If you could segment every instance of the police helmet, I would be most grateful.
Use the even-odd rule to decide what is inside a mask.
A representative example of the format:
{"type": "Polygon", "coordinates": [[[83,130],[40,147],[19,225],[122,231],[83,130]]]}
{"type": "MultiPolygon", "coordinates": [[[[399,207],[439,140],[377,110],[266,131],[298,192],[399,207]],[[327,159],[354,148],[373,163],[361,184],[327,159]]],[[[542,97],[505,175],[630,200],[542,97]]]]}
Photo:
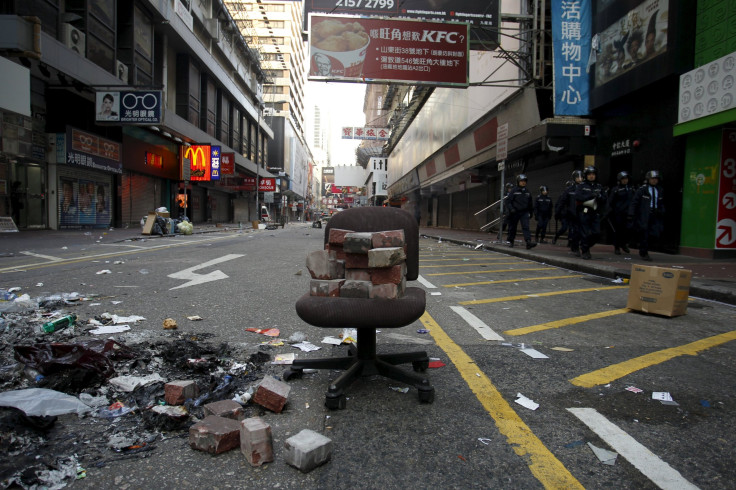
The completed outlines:
{"type": "Polygon", "coordinates": [[[647,172],[646,177],[648,179],[656,178],[659,179],[661,178],[661,173],[657,170],[649,170],[651,171],[647,172]]]}
{"type": "Polygon", "coordinates": [[[596,168],[593,166],[587,166],[586,168],[585,166],[584,172],[585,176],[589,175],[590,174],[596,174],[597,172],[596,168]]]}
{"type": "Polygon", "coordinates": [[[583,172],[580,170],[576,170],[572,172],[572,176],[571,177],[573,181],[577,180],[578,178],[582,179],[583,177],[583,172]]]}
{"type": "Polygon", "coordinates": [[[629,178],[629,176],[628,172],[624,171],[617,173],[617,180],[619,183],[622,179],[626,178],[629,178]]]}
{"type": "Polygon", "coordinates": [[[575,184],[576,183],[572,180],[568,180],[567,182],[566,180],[565,186],[566,188],[571,186],[575,184]]]}
{"type": "Polygon", "coordinates": [[[516,178],[517,184],[521,182],[522,181],[527,181],[528,179],[526,174],[519,174],[516,178]]]}
{"type": "Polygon", "coordinates": [[[540,193],[544,192],[548,192],[548,187],[545,185],[543,185],[539,187],[539,191],[540,193]]]}

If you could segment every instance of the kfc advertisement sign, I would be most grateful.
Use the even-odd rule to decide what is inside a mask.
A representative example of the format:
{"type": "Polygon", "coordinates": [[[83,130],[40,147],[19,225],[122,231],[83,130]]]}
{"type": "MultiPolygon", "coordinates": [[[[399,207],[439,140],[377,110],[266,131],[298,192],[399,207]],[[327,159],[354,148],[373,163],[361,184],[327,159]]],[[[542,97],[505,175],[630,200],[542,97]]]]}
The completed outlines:
{"type": "Polygon", "coordinates": [[[331,80],[381,83],[392,81],[441,86],[468,86],[468,24],[361,18],[357,17],[312,15],[310,19],[310,63],[309,80],[331,80]]]}

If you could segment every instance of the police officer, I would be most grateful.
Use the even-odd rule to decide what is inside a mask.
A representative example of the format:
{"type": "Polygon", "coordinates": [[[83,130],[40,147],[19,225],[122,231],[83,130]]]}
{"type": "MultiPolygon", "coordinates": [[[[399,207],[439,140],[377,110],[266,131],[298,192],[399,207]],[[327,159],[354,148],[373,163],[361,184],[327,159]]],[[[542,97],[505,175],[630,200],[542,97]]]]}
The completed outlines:
{"type": "Polygon", "coordinates": [[[625,171],[617,173],[617,185],[613,187],[610,191],[608,199],[608,218],[612,228],[613,234],[614,254],[620,255],[622,249],[627,255],[630,251],[628,246],[629,230],[631,225],[628,219],[629,208],[634,195],[634,191],[633,187],[629,185],[629,174],[625,171]]]}
{"type": "Polygon", "coordinates": [[[568,230],[569,224],[567,209],[569,196],[568,190],[576,183],[572,180],[568,180],[565,184],[562,192],[555,203],[554,213],[555,211],[555,220],[560,222],[560,226],[555,233],[553,238],[552,245],[556,244],[560,236],[568,230]]]}
{"type": "Polygon", "coordinates": [[[548,190],[547,186],[543,185],[538,189],[540,193],[536,199],[534,205],[534,216],[537,223],[535,233],[535,241],[539,243],[547,243],[545,239],[548,224],[552,214],[553,205],[552,200],[548,195],[548,190]]]}
{"type": "Polygon", "coordinates": [[[575,192],[575,196],[580,239],[580,250],[583,259],[591,259],[590,250],[600,236],[600,213],[604,208],[606,201],[606,195],[601,184],[596,182],[597,172],[595,166],[589,166],[584,169],[584,179],[582,183],[576,185],[575,192]]]}
{"type": "Polygon", "coordinates": [[[628,215],[639,235],[639,255],[643,260],[652,261],[648,253],[651,239],[660,237],[664,227],[663,218],[665,212],[663,190],[659,183],[661,176],[660,171],[652,170],[646,173],[646,184],[636,191],[629,207],[628,215]]]}
{"type": "Polygon", "coordinates": [[[507,238],[510,243],[510,247],[513,247],[518,223],[521,222],[522,230],[527,250],[532,248],[537,245],[531,241],[531,235],[529,225],[530,214],[533,210],[533,197],[526,187],[527,183],[527,175],[521,174],[516,177],[517,184],[506,197],[505,204],[508,208],[509,212],[508,223],[508,233],[507,238]]]}
{"type": "MultiPolygon", "coordinates": [[[[506,198],[514,187],[514,184],[508,181],[505,185],[505,191],[502,199],[504,204],[503,208],[502,223],[502,227],[501,232],[506,231],[508,224],[508,217],[509,215],[508,206],[506,203],[506,198]]],[[[500,234],[499,237],[500,239],[500,234]]]]}

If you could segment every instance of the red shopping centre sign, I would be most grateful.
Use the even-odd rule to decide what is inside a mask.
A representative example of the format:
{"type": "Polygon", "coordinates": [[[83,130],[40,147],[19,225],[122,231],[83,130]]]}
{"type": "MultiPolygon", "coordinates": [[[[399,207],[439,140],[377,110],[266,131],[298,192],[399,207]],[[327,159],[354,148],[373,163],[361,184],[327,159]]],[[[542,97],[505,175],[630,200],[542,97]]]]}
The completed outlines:
{"type": "Polygon", "coordinates": [[[722,139],[719,190],[719,196],[716,229],[716,249],[736,249],[736,129],[724,129],[722,139]]]}
{"type": "Polygon", "coordinates": [[[310,15],[310,43],[310,80],[331,80],[382,83],[392,81],[441,86],[468,86],[468,24],[363,18],[347,16],[310,15]]]}

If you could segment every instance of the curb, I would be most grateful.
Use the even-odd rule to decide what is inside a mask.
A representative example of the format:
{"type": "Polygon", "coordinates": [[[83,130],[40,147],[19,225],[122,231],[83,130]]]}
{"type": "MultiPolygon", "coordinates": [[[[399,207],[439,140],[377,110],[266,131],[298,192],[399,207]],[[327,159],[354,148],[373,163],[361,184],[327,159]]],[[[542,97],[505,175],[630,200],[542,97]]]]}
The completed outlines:
{"type": "MultiPolygon", "coordinates": [[[[630,270],[587,262],[556,257],[543,256],[537,253],[520,248],[511,248],[506,246],[491,244],[483,244],[482,249],[528,259],[538,262],[574,271],[612,279],[621,278],[630,279],[630,270]]],[[[709,280],[693,279],[690,285],[690,296],[708,300],[720,302],[736,306],[736,292],[730,288],[709,284],[709,280]]],[[[473,241],[454,239],[445,237],[422,234],[421,236],[426,238],[453,243],[458,245],[475,247],[479,244],[473,241]]]]}

